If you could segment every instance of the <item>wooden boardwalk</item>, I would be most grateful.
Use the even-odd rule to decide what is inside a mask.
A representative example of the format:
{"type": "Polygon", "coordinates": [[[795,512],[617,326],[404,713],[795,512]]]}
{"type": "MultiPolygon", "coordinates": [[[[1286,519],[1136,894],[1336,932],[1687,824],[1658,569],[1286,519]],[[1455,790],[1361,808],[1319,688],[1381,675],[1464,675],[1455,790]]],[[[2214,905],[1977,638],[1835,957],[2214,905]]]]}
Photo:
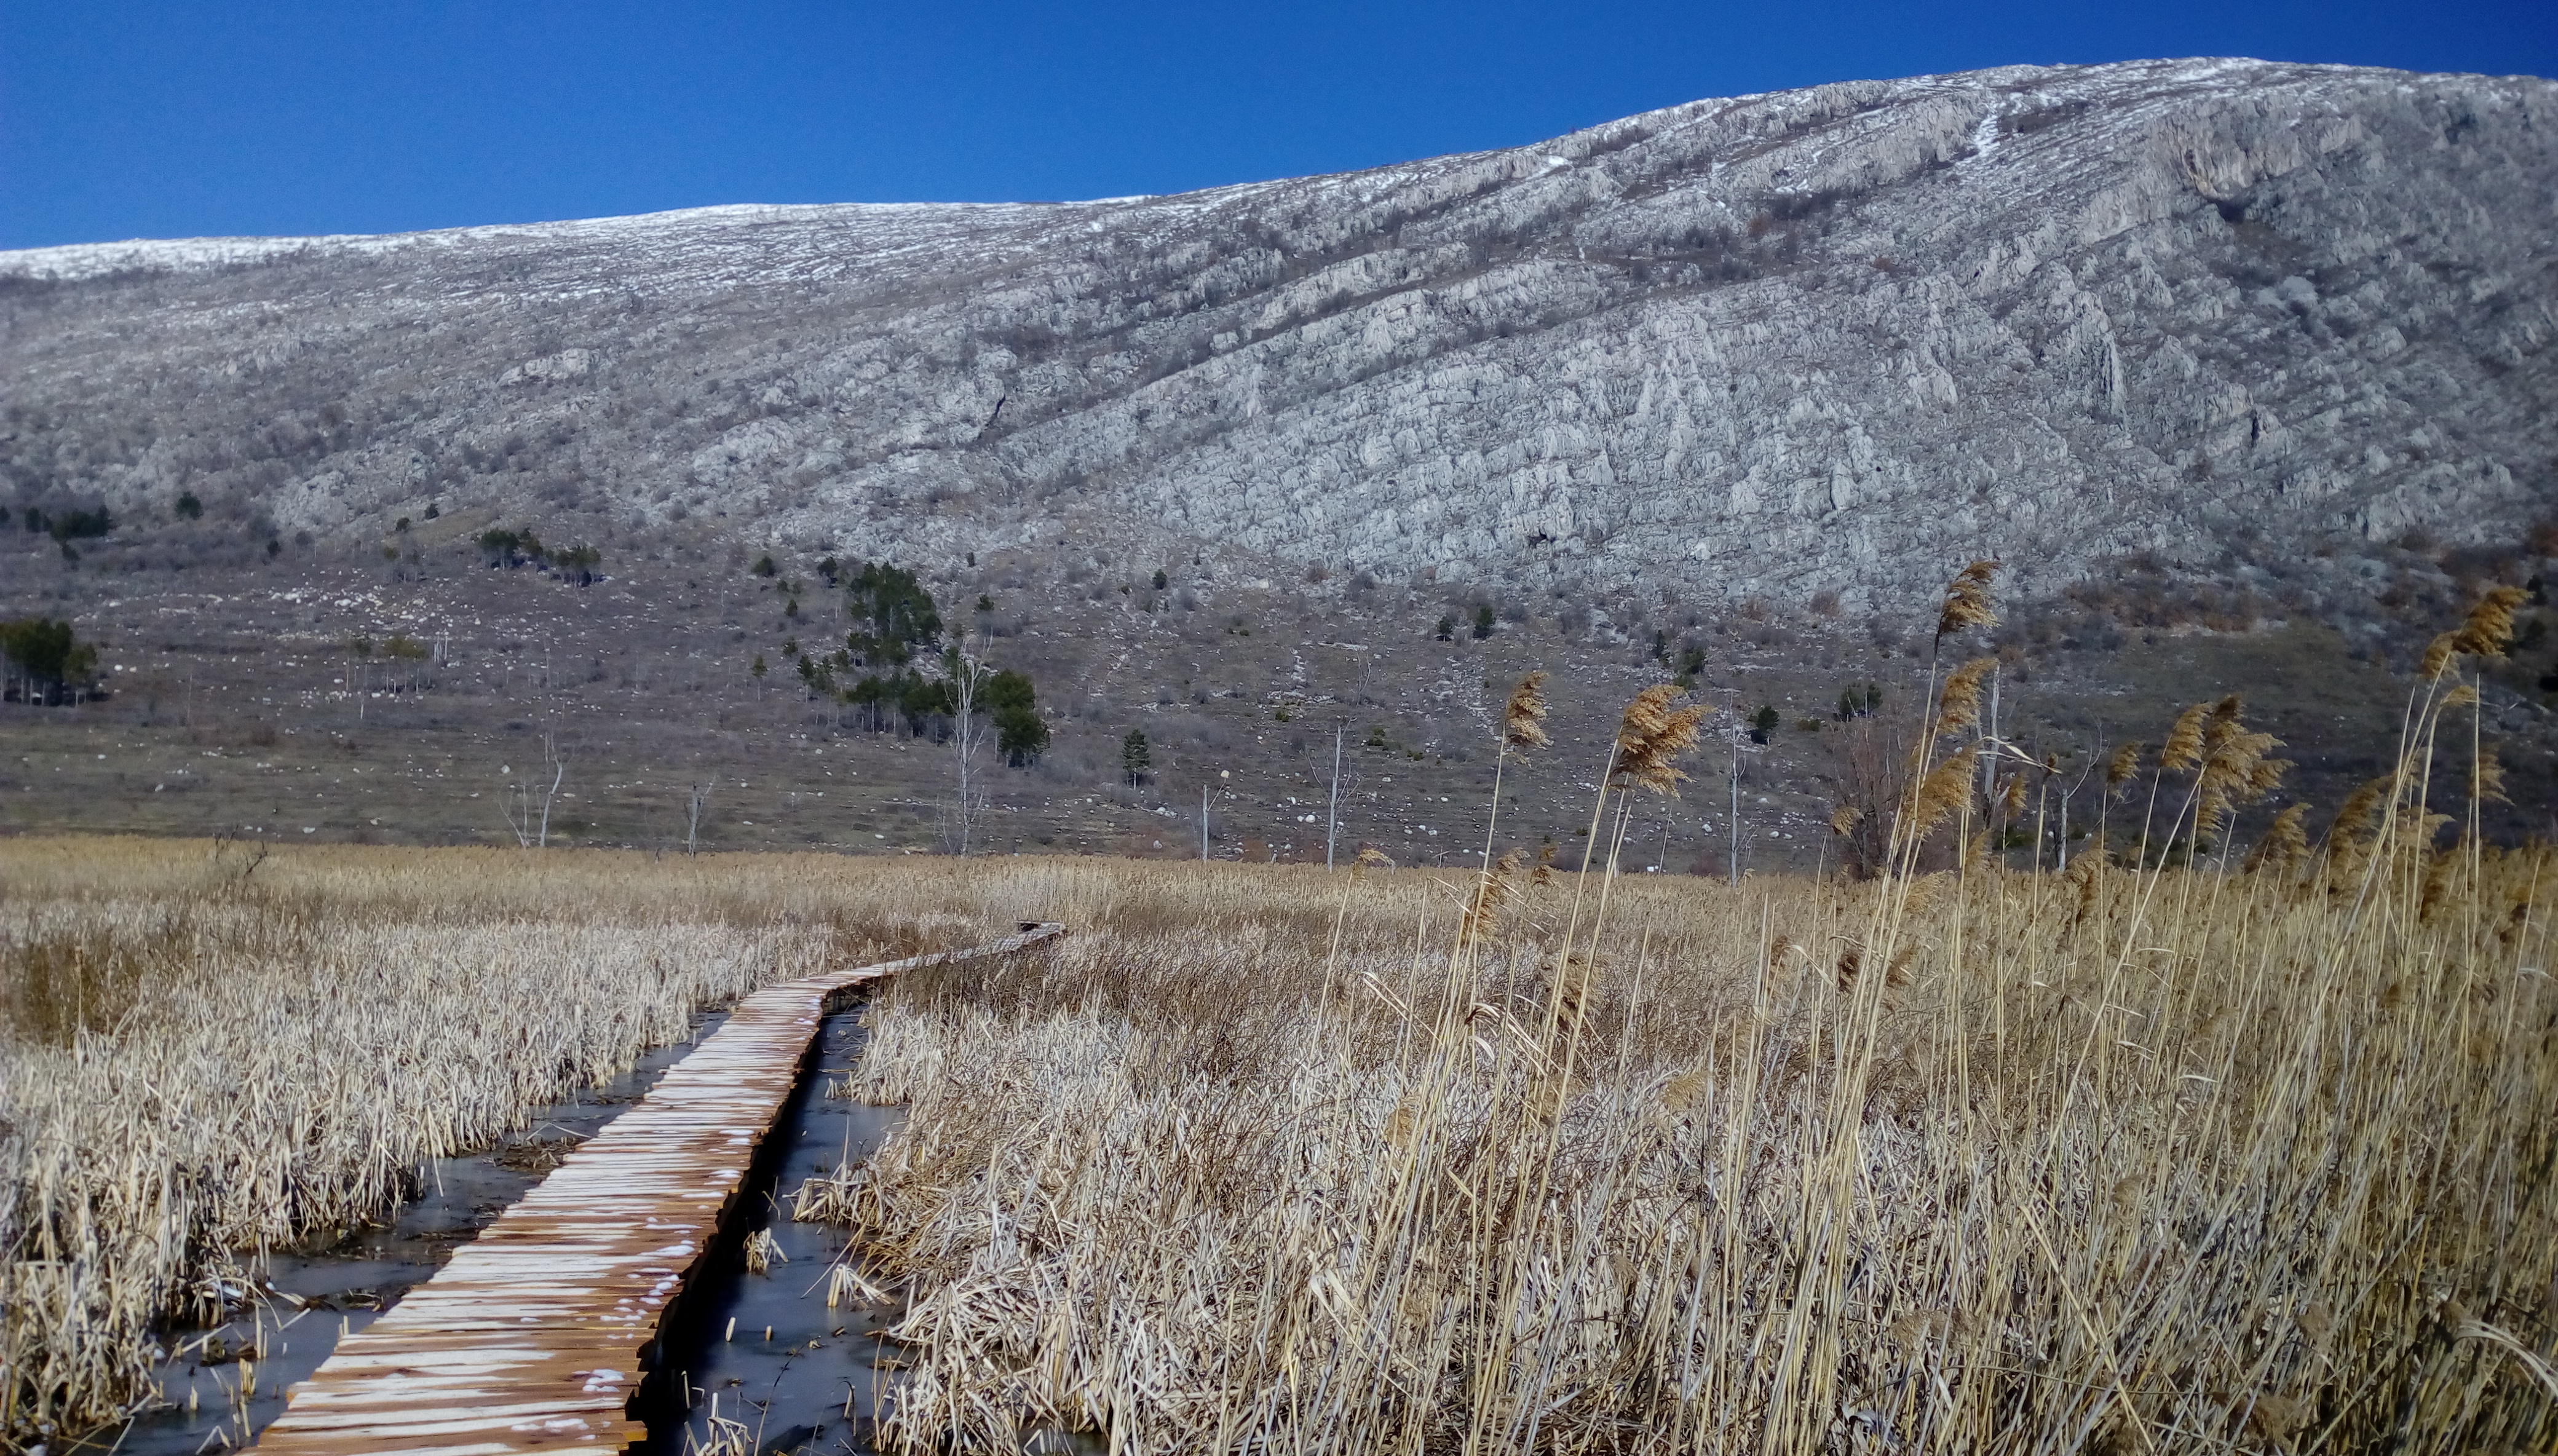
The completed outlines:
{"type": "Polygon", "coordinates": [[[363,1331],[346,1338],[310,1379],[291,1387],[287,1407],[256,1443],[269,1456],[411,1452],[471,1456],[576,1447],[618,1452],[646,1434],[626,1409],[640,1383],[640,1353],[715,1236],[760,1144],[794,1086],[831,995],[922,964],[1007,953],[1059,935],[1063,925],[1027,923],[1017,935],[974,948],[906,959],[771,985],[742,1000],[722,1027],[664,1075],[640,1102],[613,1120],[434,1274],[363,1331]]]}

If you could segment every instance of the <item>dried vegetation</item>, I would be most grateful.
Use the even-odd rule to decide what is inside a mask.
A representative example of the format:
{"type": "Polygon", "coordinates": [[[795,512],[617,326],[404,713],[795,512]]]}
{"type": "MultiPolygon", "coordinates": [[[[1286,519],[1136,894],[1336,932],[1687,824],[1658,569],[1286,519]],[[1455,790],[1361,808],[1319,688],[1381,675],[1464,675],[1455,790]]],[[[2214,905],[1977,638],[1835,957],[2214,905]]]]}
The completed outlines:
{"type": "MultiPolygon", "coordinates": [[[[1610,874],[1638,796],[1674,790],[1697,719],[1667,692],[1638,697],[1601,770],[1584,873],[1512,854],[1467,874],[1049,860],[918,862],[339,850],[250,869],[204,846],[23,841],[0,846],[11,1036],[0,1074],[9,1417],[19,1435],[135,1397],[154,1317],[185,1310],[224,1252],[377,1212],[416,1157],[489,1140],[532,1103],[677,1033],[688,1007],[842,957],[979,938],[984,925],[1061,918],[1076,933],[1052,952],[915,973],[887,991],[849,1094],[914,1104],[907,1128],[877,1160],[796,1189],[796,1213],[858,1225],[876,1276],[906,1285],[908,1364],[884,1440],[895,1449],[1013,1449],[1042,1428],[1099,1432],[1124,1451],[2544,1451],[2558,1443],[2558,993],[2548,976],[2550,854],[2484,845],[2473,827],[2495,783],[2465,676],[2493,640],[2498,597],[2432,658],[2396,763],[2313,841],[2285,808],[2238,870],[2229,851],[2143,870],[2088,852],[2058,874],[2013,873],[1973,852],[1985,814],[2020,811],[1958,665],[1930,692],[1871,880],[1723,887],[1610,874]]],[[[2127,755],[2113,792],[2148,792],[2150,833],[2215,838],[2280,780],[2272,744],[2218,701],[2170,728],[2160,756],[2127,755]]],[[[1542,775],[1540,707],[1531,681],[1504,715],[1500,773],[1542,775]]],[[[1987,626],[1986,574],[1968,573],[1948,598],[1939,645],[1987,626]]]]}
{"type": "MultiPolygon", "coordinates": [[[[797,1214],[858,1225],[885,1272],[911,1281],[913,1368],[884,1436],[897,1450],[1011,1449],[1040,1428],[1095,1431],[1135,1451],[2492,1451],[2558,1444],[2558,995],[2547,972],[2551,855],[2446,836],[2433,795],[2485,791],[2457,638],[2413,705],[2399,765],[2317,846],[2281,817],[2251,869],[2127,869],[2088,853],[2062,873],[1916,869],[1928,836],[1976,836],[1983,743],[1957,667],[1909,769],[1886,872],[1864,883],[1713,887],[1489,865],[1472,884],[1424,873],[1092,869],[1069,914],[1078,932],[1045,958],[921,973],[887,991],[853,1094],[914,1105],[906,1130],[872,1165],[801,1187],[797,1214]]],[[[2216,825],[2280,775],[2228,703],[2195,711],[2147,772],[2163,837],[2216,825]]],[[[1629,796],[1661,786],[1663,700],[1631,709],[1592,825],[1604,847],[1629,796]]],[[[1950,595],[1941,639],[1985,625],[1984,577],[1950,595]]]]}
{"type": "Polygon", "coordinates": [[[958,934],[974,922],[928,908],[860,921],[843,907],[901,899],[861,888],[895,867],[804,857],[711,857],[653,862],[643,855],[332,849],[274,854],[193,841],[0,840],[0,1448],[110,1418],[149,1395],[148,1373],[166,1319],[211,1318],[247,1289],[229,1265],[239,1251],[318,1238],[396,1205],[421,1159],[483,1147],[521,1125],[525,1110],[627,1069],[643,1049],[683,1038],[692,1011],[774,980],[958,934]]]}

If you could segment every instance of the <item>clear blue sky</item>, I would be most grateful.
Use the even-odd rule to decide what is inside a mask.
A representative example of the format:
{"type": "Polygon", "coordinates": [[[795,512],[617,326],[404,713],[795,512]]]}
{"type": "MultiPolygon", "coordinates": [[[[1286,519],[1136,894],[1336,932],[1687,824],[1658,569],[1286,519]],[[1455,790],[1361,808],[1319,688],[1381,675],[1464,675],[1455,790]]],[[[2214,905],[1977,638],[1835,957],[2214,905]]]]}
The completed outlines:
{"type": "Polygon", "coordinates": [[[0,248],[142,236],[360,232],[623,214],[731,202],[1064,199],[1168,192],[1533,141],[1609,118],[1698,97],[2001,65],[2215,54],[2494,73],[2558,74],[2558,0],[2149,0],[2145,3],[1820,0],[1372,3],[1068,5],[1003,0],[885,5],[787,0],[403,3],[399,0],[0,0],[0,248]]]}

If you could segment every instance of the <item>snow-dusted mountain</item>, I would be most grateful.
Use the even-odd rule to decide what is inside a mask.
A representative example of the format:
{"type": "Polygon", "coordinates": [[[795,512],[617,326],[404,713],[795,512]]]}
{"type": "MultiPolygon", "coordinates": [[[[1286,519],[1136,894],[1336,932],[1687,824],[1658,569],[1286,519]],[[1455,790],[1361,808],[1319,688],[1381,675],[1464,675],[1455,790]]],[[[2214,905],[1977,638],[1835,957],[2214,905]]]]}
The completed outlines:
{"type": "Polygon", "coordinates": [[[1996,553],[2044,591],[2129,552],[2243,574],[2334,540],[2507,539],[2558,502],[2558,82],[2225,61],[1996,71],[1691,103],[1524,148],[1173,197],[1056,205],[759,207],[390,236],[107,243],[0,254],[1,452],[21,500],[89,500],[148,513],[192,490],[217,514],[366,543],[427,505],[495,508],[558,537],[705,518],[744,539],[917,560],[1005,548],[1230,549],[1282,566],[1522,590],[1899,603],[1931,588],[1954,560],[1996,553]]]}

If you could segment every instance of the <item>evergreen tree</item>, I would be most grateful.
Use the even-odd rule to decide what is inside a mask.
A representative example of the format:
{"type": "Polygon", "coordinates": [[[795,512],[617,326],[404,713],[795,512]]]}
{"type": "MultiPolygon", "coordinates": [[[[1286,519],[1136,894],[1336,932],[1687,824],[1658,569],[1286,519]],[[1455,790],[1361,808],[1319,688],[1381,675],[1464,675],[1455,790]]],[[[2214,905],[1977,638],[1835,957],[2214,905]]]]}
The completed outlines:
{"type": "Polygon", "coordinates": [[[997,748],[1007,765],[1018,768],[1034,763],[1047,747],[1052,734],[1037,709],[1035,687],[1028,675],[1010,668],[996,672],[986,687],[985,702],[997,731],[997,748]]]}
{"type": "Polygon", "coordinates": [[[97,655],[95,646],[77,643],[71,623],[39,616],[0,623],[0,653],[10,665],[15,694],[28,702],[60,702],[67,693],[85,688],[95,672],[97,655]]]}
{"type": "Polygon", "coordinates": [[[912,659],[915,649],[937,643],[943,627],[930,595],[921,585],[913,572],[885,563],[865,563],[848,584],[847,612],[857,625],[847,638],[847,647],[864,664],[902,666],[912,659]]]}

